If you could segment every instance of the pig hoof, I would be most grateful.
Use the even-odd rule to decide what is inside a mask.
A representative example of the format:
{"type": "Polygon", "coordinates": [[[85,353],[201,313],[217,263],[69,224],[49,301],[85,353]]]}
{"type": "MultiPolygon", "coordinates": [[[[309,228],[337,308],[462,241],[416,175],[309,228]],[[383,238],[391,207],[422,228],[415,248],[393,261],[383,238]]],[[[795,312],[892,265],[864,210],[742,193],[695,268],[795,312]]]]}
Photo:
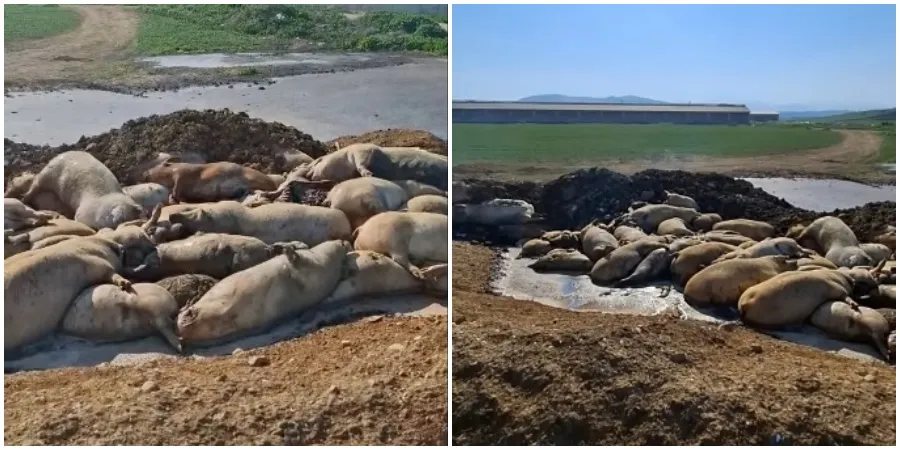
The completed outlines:
{"type": "Polygon", "coordinates": [[[124,291],[128,292],[132,292],[132,283],[128,280],[117,274],[115,274],[112,279],[112,284],[114,284],[118,287],[124,291]]]}

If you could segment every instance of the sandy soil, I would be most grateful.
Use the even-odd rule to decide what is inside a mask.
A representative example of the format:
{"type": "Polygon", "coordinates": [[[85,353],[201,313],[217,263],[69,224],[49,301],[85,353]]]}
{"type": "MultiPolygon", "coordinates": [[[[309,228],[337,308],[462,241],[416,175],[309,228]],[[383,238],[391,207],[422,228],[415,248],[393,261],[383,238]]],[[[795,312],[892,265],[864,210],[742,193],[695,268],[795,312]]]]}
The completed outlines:
{"type": "Polygon", "coordinates": [[[67,80],[80,78],[95,70],[104,63],[121,59],[127,54],[136,35],[138,20],[137,15],[132,11],[114,6],[66,6],[77,11],[81,17],[81,22],[75,30],[64,34],[43,39],[13,42],[5,47],[5,84],[10,85],[30,84],[36,82],[35,78],[51,80],[67,80]]]}
{"type": "Polygon", "coordinates": [[[735,177],[795,177],[844,179],[866,183],[893,184],[896,178],[894,174],[878,171],[872,164],[883,138],[876,132],[862,130],[835,130],[843,136],[843,140],[834,146],[784,155],[722,158],[693,156],[680,159],[630,160],[598,160],[560,164],[548,164],[540,166],[505,164],[467,164],[454,166],[454,176],[489,176],[496,179],[546,181],[580,168],[600,166],[620,173],[631,174],[650,168],[665,170],[682,170],[696,172],[712,172],[735,177]]]}
{"type": "Polygon", "coordinates": [[[4,435],[6,444],[93,445],[378,445],[447,445],[447,317],[437,316],[420,318],[383,318],[327,328],[310,336],[226,357],[151,362],[139,367],[104,367],[85,369],[67,369],[5,375],[4,435]],[[251,364],[252,357],[265,357],[267,363],[251,364]]]}
{"type": "Polygon", "coordinates": [[[894,444],[896,372],[886,365],[864,363],[781,341],[744,329],[721,330],[711,325],[662,317],[646,317],[570,311],[487,294],[495,253],[488,248],[455,243],[453,251],[453,444],[462,445],[592,444],[596,445],[793,444],[894,444]]]}

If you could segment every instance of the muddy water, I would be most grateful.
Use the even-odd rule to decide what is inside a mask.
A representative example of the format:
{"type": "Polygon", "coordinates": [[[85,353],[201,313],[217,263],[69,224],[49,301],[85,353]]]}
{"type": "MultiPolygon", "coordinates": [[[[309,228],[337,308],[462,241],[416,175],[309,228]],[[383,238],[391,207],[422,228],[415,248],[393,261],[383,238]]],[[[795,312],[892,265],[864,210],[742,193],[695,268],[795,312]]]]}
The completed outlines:
{"type": "Polygon", "coordinates": [[[870,202],[889,201],[896,201],[896,186],[872,186],[841,180],[796,179],[774,178],[744,178],[751,184],[802,209],[824,212],[860,206],[870,202]]]}
{"type": "MultiPolygon", "coordinates": [[[[368,298],[345,304],[337,304],[326,308],[316,309],[279,325],[265,332],[215,346],[200,348],[187,348],[185,354],[195,358],[228,355],[239,349],[247,350],[266,346],[308,334],[324,326],[372,315],[387,314],[414,316],[447,315],[446,305],[436,302],[432,297],[418,296],[398,296],[400,297],[368,298]]],[[[120,365],[134,365],[157,359],[176,358],[176,352],[160,337],[155,336],[142,339],[118,343],[96,344],[72,337],[60,336],[40,342],[25,350],[29,355],[18,360],[5,360],[5,370],[9,372],[27,370],[40,370],[67,367],[87,367],[101,364],[120,365]]]]}
{"type": "Polygon", "coordinates": [[[356,53],[338,54],[303,53],[290,53],[277,55],[262,53],[245,53],[233,54],[216,53],[212,54],[190,55],[174,55],[142,58],[138,60],[156,67],[165,68],[218,68],[293,65],[299,64],[332,65],[365,62],[372,60],[371,54],[356,53]]]}
{"type": "MultiPolygon", "coordinates": [[[[521,249],[510,248],[502,255],[501,276],[494,284],[494,288],[499,294],[522,300],[534,301],[550,306],[580,311],[601,311],[609,313],[619,313],[649,315],[667,314],[681,318],[717,323],[738,319],[735,311],[709,311],[695,309],[685,302],[683,295],[666,282],[644,287],[630,288],[608,288],[594,285],[588,275],[539,274],[528,268],[535,260],[530,258],[517,259],[521,249]]],[[[869,345],[839,341],[829,338],[810,325],[787,330],[766,333],[781,339],[817,348],[833,353],[865,360],[882,360],[877,351],[869,345]]]]}
{"type": "Polygon", "coordinates": [[[72,90],[46,93],[16,93],[4,100],[5,138],[25,143],[57,145],[76,142],[82,135],[90,136],[106,132],[122,125],[125,121],[154,114],[166,114],[182,109],[228,108],[247,112],[250,116],[294,126],[320,140],[329,140],[342,135],[357,134],[377,129],[394,128],[424,129],[446,139],[448,134],[448,80],[446,60],[430,59],[413,64],[335,73],[305,75],[281,78],[271,85],[236,84],[231,86],[185,88],[176,92],[151,92],[142,97],[100,91],[72,90]]]}

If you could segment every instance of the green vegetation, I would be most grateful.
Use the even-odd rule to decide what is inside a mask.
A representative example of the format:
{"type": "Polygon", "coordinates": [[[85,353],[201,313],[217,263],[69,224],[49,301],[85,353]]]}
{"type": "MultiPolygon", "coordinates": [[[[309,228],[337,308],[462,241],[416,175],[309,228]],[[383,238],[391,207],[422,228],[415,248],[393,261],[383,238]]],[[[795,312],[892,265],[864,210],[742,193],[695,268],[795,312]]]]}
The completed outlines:
{"type": "Polygon", "coordinates": [[[69,9],[62,8],[57,5],[4,5],[4,38],[5,42],[46,37],[64,33],[76,28],[79,23],[79,17],[77,13],[69,9]]]}
{"type": "Polygon", "coordinates": [[[342,9],[318,5],[136,5],[141,17],[141,23],[137,46],[139,52],[151,55],[224,51],[247,51],[257,49],[280,50],[289,48],[296,39],[317,43],[329,49],[355,51],[412,51],[447,55],[447,35],[435,15],[398,12],[369,12],[352,19],[347,17],[342,9]]]}
{"type": "Polygon", "coordinates": [[[896,143],[895,126],[890,127],[886,127],[880,131],[883,139],[879,151],[878,163],[896,163],[896,143]]]}
{"type": "Polygon", "coordinates": [[[894,122],[896,119],[896,107],[890,109],[872,110],[862,111],[813,119],[809,120],[817,123],[835,123],[858,124],[878,124],[882,122],[894,122]]]}
{"type": "Polygon", "coordinates": [[[839,143],[842,139],[838,133],[822,129],[812,130],[797,127],[765,126],[754,127],[654,125],[560,125],[514,124],[507,125],[453,124],[453,164],[484,162],[511,163],[554,163],[579,162],[612,158],[625,160],[640,159],[663,159],[670,156],[701,155],[732,157],[763,155],[769,154],[774,156],[787,152],[827,147],[839,143]]]}

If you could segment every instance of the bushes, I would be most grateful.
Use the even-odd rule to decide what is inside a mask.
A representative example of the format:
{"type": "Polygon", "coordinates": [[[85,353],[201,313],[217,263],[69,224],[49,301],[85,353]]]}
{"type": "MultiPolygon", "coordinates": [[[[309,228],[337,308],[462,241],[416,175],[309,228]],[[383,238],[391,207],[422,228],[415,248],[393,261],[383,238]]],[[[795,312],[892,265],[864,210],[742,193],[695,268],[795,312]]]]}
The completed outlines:
{"type": "MultiPolygon", "coordinates": [[[[355,20],[348,19],[340,9],[318,5],[141,5],[138,9],[146,14],[157,17],[163,17],[212,32],[226,32],[247,35],[254,42],[271,42],[275,40],[285,43],[297,38],[324,44],[334,49],[357,51],[415,51],[447,55],[447,34],[435,15],[377,11],[369,12],[355,20]]],[[[187,48],[194,47],[186,43],[187,48]]]]}

